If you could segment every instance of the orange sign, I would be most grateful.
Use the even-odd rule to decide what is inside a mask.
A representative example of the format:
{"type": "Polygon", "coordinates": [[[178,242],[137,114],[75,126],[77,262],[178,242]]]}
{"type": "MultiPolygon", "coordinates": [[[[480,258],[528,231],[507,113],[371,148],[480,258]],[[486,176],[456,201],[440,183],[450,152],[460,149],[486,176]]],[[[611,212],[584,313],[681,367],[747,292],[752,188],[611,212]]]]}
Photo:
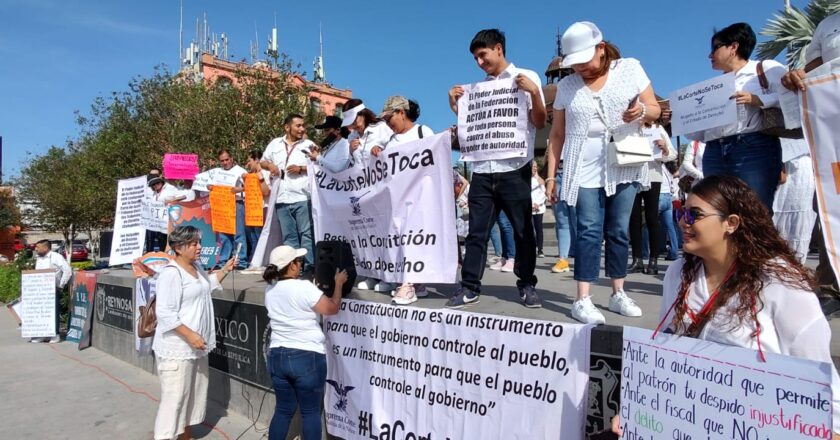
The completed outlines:
{"type": "Polygon", "coordinates": [[[245,198],[244,202],[245,208],[245,226],[263,226],[264,222],[263,213],[263,197],[259,180],[259,175],[255,173],[248,173],[245,177],[244,182],[245,198]]]}
{"type": "Polygon", "coordinates": [[[210,192],[210,201],[212,225],[213,231],[226,234],[236,234],[236,207],[235,196],[230,186],[214,185],[210,192]]]}

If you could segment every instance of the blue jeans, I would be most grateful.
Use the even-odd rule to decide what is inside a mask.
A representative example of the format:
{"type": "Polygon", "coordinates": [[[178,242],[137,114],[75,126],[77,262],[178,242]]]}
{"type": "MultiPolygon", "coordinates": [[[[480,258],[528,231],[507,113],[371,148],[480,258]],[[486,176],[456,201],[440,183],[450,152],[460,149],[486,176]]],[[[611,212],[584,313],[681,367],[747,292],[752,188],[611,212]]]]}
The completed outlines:
{"type": "MultiPolygon", "coordinates": [[[[555,228],[558,244],[558,253],[560,258],[566,259],[571,256],[570,251],[575,247],[571,245],[576,242],[577,230],[577,224],[576,211],[574,207],[570,207],[566,202],[558,200],[554,205],[555,228]]],[[[559,193],[559,185],[557,185],[559,193]]]]}
{"type": "Polygon", "coordinates": [[[327,368],[325,355],[310,351],[281,347],[271,348],[267,361],[267,368],[272,380],[276,401],[275,411],[269,427],[269,440],[285,440],[292,417],[300,406],[303,440],[321,440],[321,406],[324,395],[327,368]]]}
{"type": "Polygon", "coordinates": [[[311,224],[311,205],[309,200],[288,204],[276,204],[276,214],[282,233],[283,244],[296,248],[302,248],[308,250],[305,258],[306,264],[303,270],[311,270],[314,265],[314,255],[313,236],[311,224]]]}
{"type": "Polygon", "coordinates": [[[627,271],[627,259],[629,251],[629,218],[639,187],[638,182],[618,184],[615,195],[607,197],[604,188],[579,188],[576,208],[578,236],[576,242],[574,277],[576,281],[595,282],[598,278],[601,254],[601,243],[606,232],[605,261],[606,276],[613,279],[625,278],[627,271]]]}
{"type": "Polygon", "coordinates": [[[659,221],[664,233],[670,243],[670,251],[668,255],[668,259],[675,259],[677,256],[677,251],[679,247],[678,237],[678,233],[674,222],[672,196],[668,193],[661,193],[659,203],[659,221]]]}
{"type": "Polygon", "coordinates": [[[239,261],[237,268],[244,268],[248,267],[248,248],[246,240],[245,227],[245,210],[244,203],[236,202],[236,235],[226,234],[219,234],[219,238],[221,245],[219,265],[223,265],[231,258],[237,244],[241,244],[240,252],[238,253],[239,261]]]}
{"type": "Polygon", "coordinates": [[[780,139],[757,132],[730,136],[708,142],[703,157],[703,168],[704,176],[726,175],[740,178],[751,188],[755,191],[772,215],[772,206],[782,167],[780,139]]]}
{"type": "Polygon", "coordinates": [[[491,229],[490,234],[490,240],[494,250],[494,255],[498,257],[501,256],[503,251],[501,241],[498,225],[494,224],[491,229]]]}

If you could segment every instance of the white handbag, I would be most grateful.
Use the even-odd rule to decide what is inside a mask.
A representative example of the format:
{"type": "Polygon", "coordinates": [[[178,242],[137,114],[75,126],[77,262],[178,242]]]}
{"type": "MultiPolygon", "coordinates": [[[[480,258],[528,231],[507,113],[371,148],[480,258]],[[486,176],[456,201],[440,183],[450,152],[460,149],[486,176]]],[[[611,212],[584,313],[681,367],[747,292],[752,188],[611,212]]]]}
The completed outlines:
{"type": "Polygon", "coordinates": [[[607,146],[608,162],[610,166],[636,166],[647,163],[654,160],[650,142],[646,137],[640,134],[633,133],[628,135],[621,136],[613,135],[607,146]]]}

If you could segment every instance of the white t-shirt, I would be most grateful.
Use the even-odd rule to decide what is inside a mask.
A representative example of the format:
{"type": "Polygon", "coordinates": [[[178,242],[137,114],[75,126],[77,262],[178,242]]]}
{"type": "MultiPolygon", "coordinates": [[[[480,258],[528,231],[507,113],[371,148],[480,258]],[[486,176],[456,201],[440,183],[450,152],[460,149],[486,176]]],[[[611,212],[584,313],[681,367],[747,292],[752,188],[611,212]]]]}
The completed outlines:
{"type": "Polygon", "coordinates": [[[581,158],[579,183],[581,188],[601,188],[605,186],[606,146],[606,141],[605,137],[606,127],[603,121],[599,115],[595,113],[592,118],[589,128],[588,135],[581,152],[581,158]]]}
{"type": "Polygon", "coordinates": [[[806,50],[806,64],[819,57],[826,63],[840,57],[840,11],[823,19],[816,28],[811,42],[806,50]]]}
{"type": "Polygon", "coordinates": [[[315,352],[324,354],[324,335],[320,325],[318,315],[313,308],[324,294],[310,281],[289,279],[280,281],[266,287],[265,302],[272,330],[270,348],[283,347],[315,352]]]}
{"type": "Polygon", "coordinates": [[[433,136],[434,134],[433,130],[427,126],[418,124],[416,124],[404,133],[398,134],[394,133],[385,145],[390,148],[405,143],[421,139],[420,134],[420,130],[422,130],[423,138],[427,138],[433,136]]]}
{"type": "Polygon", "coordinates": [[[349,143],[347,139],[339,138],[324,149],[321,154],[317,157],[316,161],[321,167],[325,168],[331,172],[336,173],[346,170],[349,167],[351,158],[349,143]]]}
{"type": "MultiPolygon", "coordinates": [[[[774,280],[766,280],[761,296],[764,307],[757,313],[761,329],[760,338],[762,351],[828,363],[832,365],[833,423],[835,432],[840,432],[840,380],[833,365],[830,351],[831,331],[814,293],[788,287],[774,280]]],[[[701,331],[698,339],[756,350],[758,349],[757,338],[752,336],[756,326],[750,319],[733,329],[729,318],[716,313],[701,331]]],[[[669,267],[663,281],[663,295],[659,317],[660,321],[668,312],[665,325],[671,322],[675,312],[670,310],[679,292],[683,260],[678,260],[669,267]]],[[[688,305],[695,313],[699,312],[711,296],[705,278],[704,268],[701,264],[689,292],[688,305]]],[[[733,298],[726,307],[737,307],[737,298],[733,298]]]]}
{"type": "Polygon", "coordinates": [[[285,172],[286,168],[291,165],[307,166],[311,162],[303,150],[310,151],[315,144],[307,139],[303,139],[291,145],[287,145],[285,136],[274,139],[270,142],[264,151],[262,159],[271,162],[281,170],[283,177],[281,185],[281,190],[276,200],[276,204],[283,204],[295,203],[309,200],[308,178],[306,174],[290,174],[285,172]]]}
{"type": "MultiPolygon", "coordinates": [[[[224,170],[223,168],[219,167],[217,169],[224,172],[237,177],[236,178],[235,187],[243,187],[244,185],[241,175],[248,172],[242,167],[238,165],[235,165],[228,170],[224,170]]],[[[235,196],[236,200],[243,200],[244,196],[244,193],[236,193],[235,196]]]]}

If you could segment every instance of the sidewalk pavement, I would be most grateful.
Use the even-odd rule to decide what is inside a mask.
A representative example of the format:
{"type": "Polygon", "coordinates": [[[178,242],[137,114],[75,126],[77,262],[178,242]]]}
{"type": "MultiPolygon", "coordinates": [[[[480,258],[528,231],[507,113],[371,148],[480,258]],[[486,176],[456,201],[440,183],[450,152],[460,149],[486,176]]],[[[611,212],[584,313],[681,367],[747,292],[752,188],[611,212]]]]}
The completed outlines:
{"type": "MultiPolygon", "coordinates": [[[[0,310],[0,356],[3,372],[0,376],[0,410],[4,421],[0,436],[5,439],[80,439],[153,439],[153,427],[161,388],[156,376],[110,356],[94,348],[78,351],[76,344],[65,342],[57,344],[33,344],[22,338],[10,313],[6,310],[0,310]]],[[[251,426],[252,422],[242,415],[231,413],[210,402],[204,426],[193,427],[193,437],[201,439],[255,439],[268,438],[262,433],[268,427],[258,422],[259,433],[251,426]]]]}

